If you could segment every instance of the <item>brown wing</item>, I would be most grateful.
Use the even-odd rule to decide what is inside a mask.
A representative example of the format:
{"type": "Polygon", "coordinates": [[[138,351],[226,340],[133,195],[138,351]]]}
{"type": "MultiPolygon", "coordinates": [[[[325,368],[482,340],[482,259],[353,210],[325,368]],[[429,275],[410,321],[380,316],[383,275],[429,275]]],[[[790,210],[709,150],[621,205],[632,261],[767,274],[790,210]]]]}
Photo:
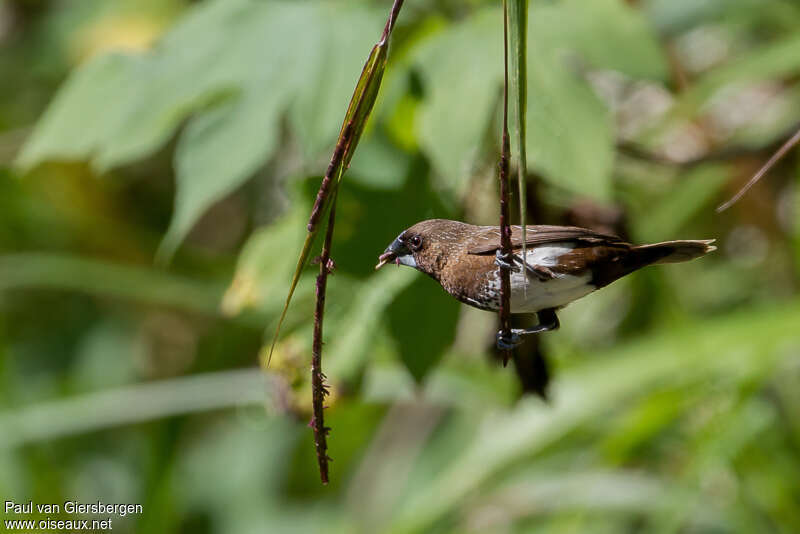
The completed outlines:
{"type": "MultiPolygon", "coordinates": [[[[588,229],[577,227],[542,225],[527,225],[526,243],[529,247],[547,243],[575,241],[590,244],[620,244],[625,242],[616,236],[598,233],[588,229]]],[[[500,248],[500,236],[499,227],[483,227],[483,229],[472,236],[468,248],[468,253],[477,255],[493,253],[500,248]]],[[[517,249],[522,248],[522,231],[521,226],[511,226],[512,234],[511,238],[512,248],[517,249]]]]}

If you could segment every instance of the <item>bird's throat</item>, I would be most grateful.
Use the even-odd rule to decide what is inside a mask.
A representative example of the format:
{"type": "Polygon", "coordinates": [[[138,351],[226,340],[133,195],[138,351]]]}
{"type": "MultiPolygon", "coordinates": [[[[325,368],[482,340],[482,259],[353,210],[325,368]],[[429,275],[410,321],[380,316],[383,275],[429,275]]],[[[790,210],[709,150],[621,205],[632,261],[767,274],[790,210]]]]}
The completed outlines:
{"type": "Polygon", "coordinates": [[[416,269],[418,266],[414,258],[410,253],[405,255],[399,256],[395,258],[394,262],[399,265],[403,265],[411,267],[416,269]]]}

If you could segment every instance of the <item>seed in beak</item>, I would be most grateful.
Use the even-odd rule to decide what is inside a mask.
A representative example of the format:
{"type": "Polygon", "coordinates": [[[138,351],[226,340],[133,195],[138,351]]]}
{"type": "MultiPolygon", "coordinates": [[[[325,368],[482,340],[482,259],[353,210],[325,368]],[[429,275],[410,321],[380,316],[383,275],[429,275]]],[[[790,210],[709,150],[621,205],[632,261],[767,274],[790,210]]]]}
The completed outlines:
{"type": "Polygon", "coordinates": [[[398,260],[394,253],[390,252],[386,252],[379,257],[379,262],[375,267],[376,271],[386,264],[393,260],[398,260]]]}

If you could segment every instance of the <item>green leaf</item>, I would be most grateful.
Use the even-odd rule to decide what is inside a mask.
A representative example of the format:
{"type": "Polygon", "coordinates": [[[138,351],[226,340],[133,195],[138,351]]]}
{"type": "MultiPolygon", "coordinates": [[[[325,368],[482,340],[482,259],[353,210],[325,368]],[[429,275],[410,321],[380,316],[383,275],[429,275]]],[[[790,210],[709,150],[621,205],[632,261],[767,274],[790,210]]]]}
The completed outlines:
{"type": "Polygon", "coordinates": [[[457,301],[442,291],[432,280],[421,276],[399,294],[389,309],[388,313],[391,331],[397,341],[399,353],[404,364],[417,382],[422,381],[429,371],[437,365],[447,348],[452,344],[460,306],[457,301]]]}
{"type": "Polygon", "coordinates": [[[273,126],[277,121],[284,102],[280,97],[265,101],[259,92],[253,91],[238,98],[233,99],[192,119],[185,132],[181,137],[175,152],[175,162],[177,185],[174,214],[159,251],[160,256],[170,256],[190,230],[193,224],[210,205],[231,192],[252,176],[276,147],[278,142],[277,132],[273,126]]]}
{"type": "Polygon", "coordinates": [[[489,121],[496,107],[502,80],[502,11],[495,9],[486,9],[446,29],[420,45],[415,60],[425,83],[426,98],[420,106],[417,135],[422,149],[429,157],[445,188],[458,193],[462,193],[485,136],[489,121]]]}
{"type": "Polygon", "coordinates": [[[269,225],[255,229],[242,248],[238,259],[234,276],[222,299],[222,310],[227,315],[234,316],[251,309],[268,309],[271,303],[278,303],[285,288],[285,281],[292,273],[292,266],[288,264],[284,254],[276,254],[276,251],[293,251],[305,233],[304,224],[306,218],[308,206],[303,202],[296,200],[292,204],[292,210],[278,220],[269,225]]]}
{"type": "Polygon", "coordinates": [[[646,242],[669,239],[678,234],[681,228],[704,207],[710,208],[722,187],[727,183],[731,175],[730,169],[725,166],[714,164],[708,164],[697,168],[681,176],[679,181],[671,187],[666,196],[655,203],[648,203],[643,212],[637,215],[636,222],[633,226],[637,241],[646,242]]]}
{"type": "Polygon", "coordinates": [[[526,257],[527,241],[527,156],[526,145],[527,83],[527,60],[528,0],[512,0],[507,4],[508,14],[508,51],[510,58],[510,77],[509,98],[513,103],[511,110],[514,134],[512,145],[512,157],[515,161],[518,175],[518,197],[520,217],[519,221],[522,226],[522,258],[526,257]]]}
{"type": "Polygon", "coordinates": [[[601,200],[609,200],[611,193],[611,176],[614,154],[614,137],[612,121],[608,111],[588,86],[564,70],[554,57],[550,57],[537,46],[538,41],[531,32],[529,45],[528,82],[528,108],[527,115],[528,127],[527,144],[529,168],[540,173],[549,183],[579,195],[592,197],[601,200]]]}
{"type": "Polygon", "coordinates": [[[754,314],[752,310],[705,322],[700,326],[690,324],[620,346],[607,354],[593,354],[592,362],[564,373],[554,389],[552,403],[546,406],[531,399],[522,400],[511,411],[489,414],[480,421],[474,438],[460,443],[456,456],[421,491],[418,487],[397,510],[391,532],[424,532],[460,506],[469,496],[478,494],[498,475],[524,459],[541,452],[588,422],[602,418],[614,407],[628,405],[632,400],[656,387],[693,383],[699,388],[707,388],[713,380],[727,379],[743,383],[774,371],[778,363],[789,358],[784,347],[799,343],[800,334],[794,326],[800,318],[800,303],[794,301],[785,305],[760,310],[754,314]]]}
{"type": "Polygon", "coordinates": [[[702,77],[689,89],[682,94],[662,120],[646,134],[647,143],[655,143],[661,135],[677,122],[696,117],[704,111],[704,107],[723,89],[727,90],[759,82],[793,76],[800,67],[800,36],[793,35],[766,44],[715,69],[702,77]]]}
{"type": "Polygon", "coordinates": [[[642,7],[659,31],[670,35],[674,35],[703,25],[721,22],[736,25],[752,25],[754,29],[763,31],[769,26],[791,29],[800,26],[800,9],[794,2],[782,0],[645,0],[642,7]]]}
{"type": "Polygon", "coordinates": [[[280,135],[280,117],[289,111],[289,122],[309,159],[318,158],[335,139],[342,113],[366,52],[381,28],[380,12],[340,0],[305,2],[242,0],[215,0],[195,7],[151,52],[135,56],[113,55],[96,58],[74,73],[43,116],[16,163],[26,169],[50,159],[87,160],[100,172],[150,155],[163,146],[194,113],[201,112],[181,135],[175,157],[178,190],[175,215],[161,250],[162,257],[173,251],[200,215],[212,204],[246,181],[275,151],[280,135]],[[339,31],[343,27],[370,31],[339,31]]]}
{"type": "Polygon", "coordinates": [[[0,255],[0,292],[29,288],[44,288],[74,291],[106,297],[131,300],[156,305],[176,308],[216,316],[223,286],[215,282],[201,283],[147,267],[94,260],[74,255],[39,253],[20,253],[0,255]]]}
{"type": "Polygon", "coordinates": [[[112,120],[109,115],[118,115],[128,98],[132,98],[133,86],[130,82],[131,74],[140,60],[131,56],[114,54],[95,58],[73,74],[61,89],[37,125],[33,133],[24,146],[16,162],[18,166],[26,170],[45,160],[72,160],[89,159],[98,148],[113,133],[112,120]],[[109,102],[109,95],[117,102],[117,106],[110,106],[101,113],[102,103],[109,102]]]}
{"type": "MultiPolygon", "coordinates": [[[[427,97],[420,108],[419,135],[422,148],[429,156],[445,187],[458,193],[462,192],[476,155],[486,135],[502,83],[502,13],[495,9],[486,9],[436,35],[421,47],[416,60],[426,85],[427,97]]],[[[536,10],[532,10],[530,17],[528,56],[528,77],[527,144],[529,168],[542,174],[548,182],[579,194],[607,200],[610,194],[610,176],[613,157],[613,130],[608,112],[589,87],[566,70],[549,40],[536,36],[536,10]]]]}
{"type": "Polygon", "coordinates": [[[358,293],[352,295],[351,306],[347,315],[343,317],[336,330],[336,334],[330,342],[327,376],[337,382],[341,381],[352,382],[362,370],[374,344],[374,338],[381,333],[380,324],[386,313],[394,308],[396,296],[414,283],[418,275],[410,269],[385,269],[373,276],[362,285],[358,293]]]}
{"type": "Polygon", "coordinates": [[[588,2],[581,0],[567,0],[554,4],[536,2],[531,13],[530,30],[531,36],[553,49],[570,51],[578,54],[592,68],[615,70],[636,79],[643,78],[666,80],[669,74],[669,67],[656,33],[640,10],[633,7],[623,0],[595,0],[588,2]]]}

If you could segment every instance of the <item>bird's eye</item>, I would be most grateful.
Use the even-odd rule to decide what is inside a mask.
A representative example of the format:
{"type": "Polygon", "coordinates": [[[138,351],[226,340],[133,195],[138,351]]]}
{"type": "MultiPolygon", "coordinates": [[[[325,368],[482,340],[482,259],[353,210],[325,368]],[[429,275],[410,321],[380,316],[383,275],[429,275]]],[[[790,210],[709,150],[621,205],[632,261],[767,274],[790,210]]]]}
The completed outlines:
{"type": "Polygon", "coordinates": [[[415,235],[410,238],[408,242],[412,249],[416,251],[420,249],[422,244],[422,239],[419,235],[415,235]]]}

